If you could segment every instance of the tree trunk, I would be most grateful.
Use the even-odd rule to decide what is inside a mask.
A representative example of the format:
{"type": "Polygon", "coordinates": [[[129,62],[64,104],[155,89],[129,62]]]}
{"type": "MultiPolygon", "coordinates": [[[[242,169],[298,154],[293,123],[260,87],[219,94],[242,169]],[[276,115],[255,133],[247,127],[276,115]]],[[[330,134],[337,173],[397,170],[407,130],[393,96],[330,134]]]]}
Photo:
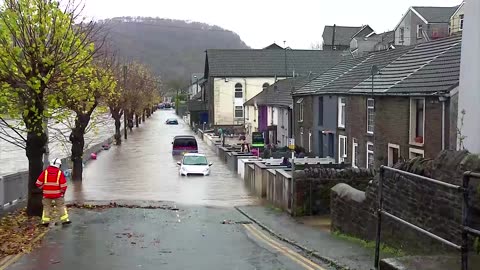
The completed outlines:
{"type": "MultiPolygon", "coordinates": [[[[27,211],[27,215],[32,216],[41,216],[43,211],[42,202],[42,191],[36,187],[35,183],[38,177],[43,171],[43,155],[45,151],[46,138],[45,133],[42,132],[41,134],[35,131],[27,132],[26,155],[28,159],[29,164],[28,183],[28,194],[27,211]]],[[[37,130],[43,130],[41,121],[38,122],[37,130]]]]}
{"type": "Polygon", "coordinates": [[[115,133],[114,137],[117,145],[121,145],[122,140],[121,127],[121,118],[122,114],[118,111],[120,110],[115,110],[111,109],[112,117],[114,119],[115,123],[115,133]]]}
{"type": "Polygon", "coordinates": [[[142,121],[145,122],[145,111],[143,111],[142,116],[142,121]]]}
{"type": "Polygon", "coordinates": [[[85,141],[84,137],[86,128],[90,120],[90,115],[86,114],[77,114],[75,121],[75,126],[72,130],[70,137],[70,142],[72,143],[71,152],[71,160],[73,164],[72,173],[72,181],[81,181],[83,177],[83,157],[84,151],[85,141]]]}
{"type": "MultiPolygon", "coordinates": [[[[44,111],[43,94],[46,88],[45,84],[41,81],[40,94],[34,94],[31,99],[23,100],[27,105],[27,108],[31,108],[26,115],[24,113],[23,120],[27,129],[26,148],[26,155],[28,159],[29,166],[28,177],[28,194],[27,209],[26,211],[28,216],[41,216],[43,209],[42,202],[43,192],[35,186],[35,182],[44,169],[43,164],[43,155],[46,151],[45,146],[48,140],[47,139],[43,123],[43,115],[44,111]]],[[[30,89],[29,92],[33,93],[37,93],[39,91],[30,89]]]]}
{"type": "Polygon", "coordinates": [[[135,114],[135,116],[136,128],[140,127],[139,126],[139,119],[138,114],[135,114]]]}
{"type": "Polygon", "coordinates": [[[131,133],[132,131],[134,126],[133,117],[133,113],[129,113],[128,116],[128,124],[130,131],[131,133]]]}

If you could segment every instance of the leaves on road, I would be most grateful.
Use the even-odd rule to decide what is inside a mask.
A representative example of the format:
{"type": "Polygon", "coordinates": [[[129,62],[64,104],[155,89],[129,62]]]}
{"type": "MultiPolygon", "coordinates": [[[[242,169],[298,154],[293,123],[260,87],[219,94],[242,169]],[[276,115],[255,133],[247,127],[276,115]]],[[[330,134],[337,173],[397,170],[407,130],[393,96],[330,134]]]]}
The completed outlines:
{"type": "Polygon", "coordinates": [[[30,252],[36,243],[33,242],[41,234],[47,231],[47,228],[39,226],[40,222],[40,217],[28,217],[25,212],[25,209],[21,209],[5,216],[0,219],[0,239],[3,239],[0,243],[0,258],[4,256],[30,252]]]}
{"type": "Polygon", "coordinates": [[[146,205],[148,206],[136,205],[118,204],[114,202],[110,202],[109,204],[92,204],[84,203],[86,204],[79,203],[67,204],[67,207],[72,208],[84,209],[95,210],[101,210],[115,208],[121,208],[142,209],[158,209],[175,211],[179,211],[179,209],[178,208],[166,205],[159,206],[155,205],[146,205]]]}

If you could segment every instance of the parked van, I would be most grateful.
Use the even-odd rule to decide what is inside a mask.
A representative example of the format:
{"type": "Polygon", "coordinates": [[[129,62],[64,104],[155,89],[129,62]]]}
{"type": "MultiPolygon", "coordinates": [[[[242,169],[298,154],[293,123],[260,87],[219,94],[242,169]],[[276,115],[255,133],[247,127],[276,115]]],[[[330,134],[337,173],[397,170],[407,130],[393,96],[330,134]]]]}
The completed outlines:
{"type": "Polygon", "coordinates": [[[197,142],[194,136],[186,135],[182,135],[180,136],[175,136],[173,141],[172,144],[173,148],[172,149],[172,154],[175,155],[182,155],[186,153],[198,153],[198,147],[197,142]]]}

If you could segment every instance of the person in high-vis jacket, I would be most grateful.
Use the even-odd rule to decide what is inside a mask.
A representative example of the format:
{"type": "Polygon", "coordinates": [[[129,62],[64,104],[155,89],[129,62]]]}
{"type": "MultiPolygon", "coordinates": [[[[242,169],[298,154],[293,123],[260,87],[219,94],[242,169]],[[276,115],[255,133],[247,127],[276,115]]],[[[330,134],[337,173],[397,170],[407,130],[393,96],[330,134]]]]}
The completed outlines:
{"type": "Polygon", "coordinates": [[[61,159],[54,159],[48,168],[41,173],[36,182],[36,186],[43,190],[43,198],[42,202],[43,206],[42,225],[48,227],[52,220],[53,204],[54,202],[57,210],[60,214],[60,221],[64,224],[70,224],[69,216],[65,204],[64,195],[67,189],[67,184],[65,176],[60,169],[61,165],[61,159]]]}

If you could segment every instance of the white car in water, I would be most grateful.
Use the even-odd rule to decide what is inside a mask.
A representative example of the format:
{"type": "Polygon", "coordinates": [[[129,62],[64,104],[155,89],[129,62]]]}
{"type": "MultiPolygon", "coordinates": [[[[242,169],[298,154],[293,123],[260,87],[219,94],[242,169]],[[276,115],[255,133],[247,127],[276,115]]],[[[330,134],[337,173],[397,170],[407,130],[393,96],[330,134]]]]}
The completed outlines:
{"type": "Polygon", "coordinates": [[[180,175],[184,176],[193,175],[203,175],[205,176],[210,174],[210,168],[212,165],[212,163],[208,163],[206,156],[202,154],[194,153],[188,153],[183,156],[183,160],[176,163],[180,166],[179,171],[180,175]]]}

